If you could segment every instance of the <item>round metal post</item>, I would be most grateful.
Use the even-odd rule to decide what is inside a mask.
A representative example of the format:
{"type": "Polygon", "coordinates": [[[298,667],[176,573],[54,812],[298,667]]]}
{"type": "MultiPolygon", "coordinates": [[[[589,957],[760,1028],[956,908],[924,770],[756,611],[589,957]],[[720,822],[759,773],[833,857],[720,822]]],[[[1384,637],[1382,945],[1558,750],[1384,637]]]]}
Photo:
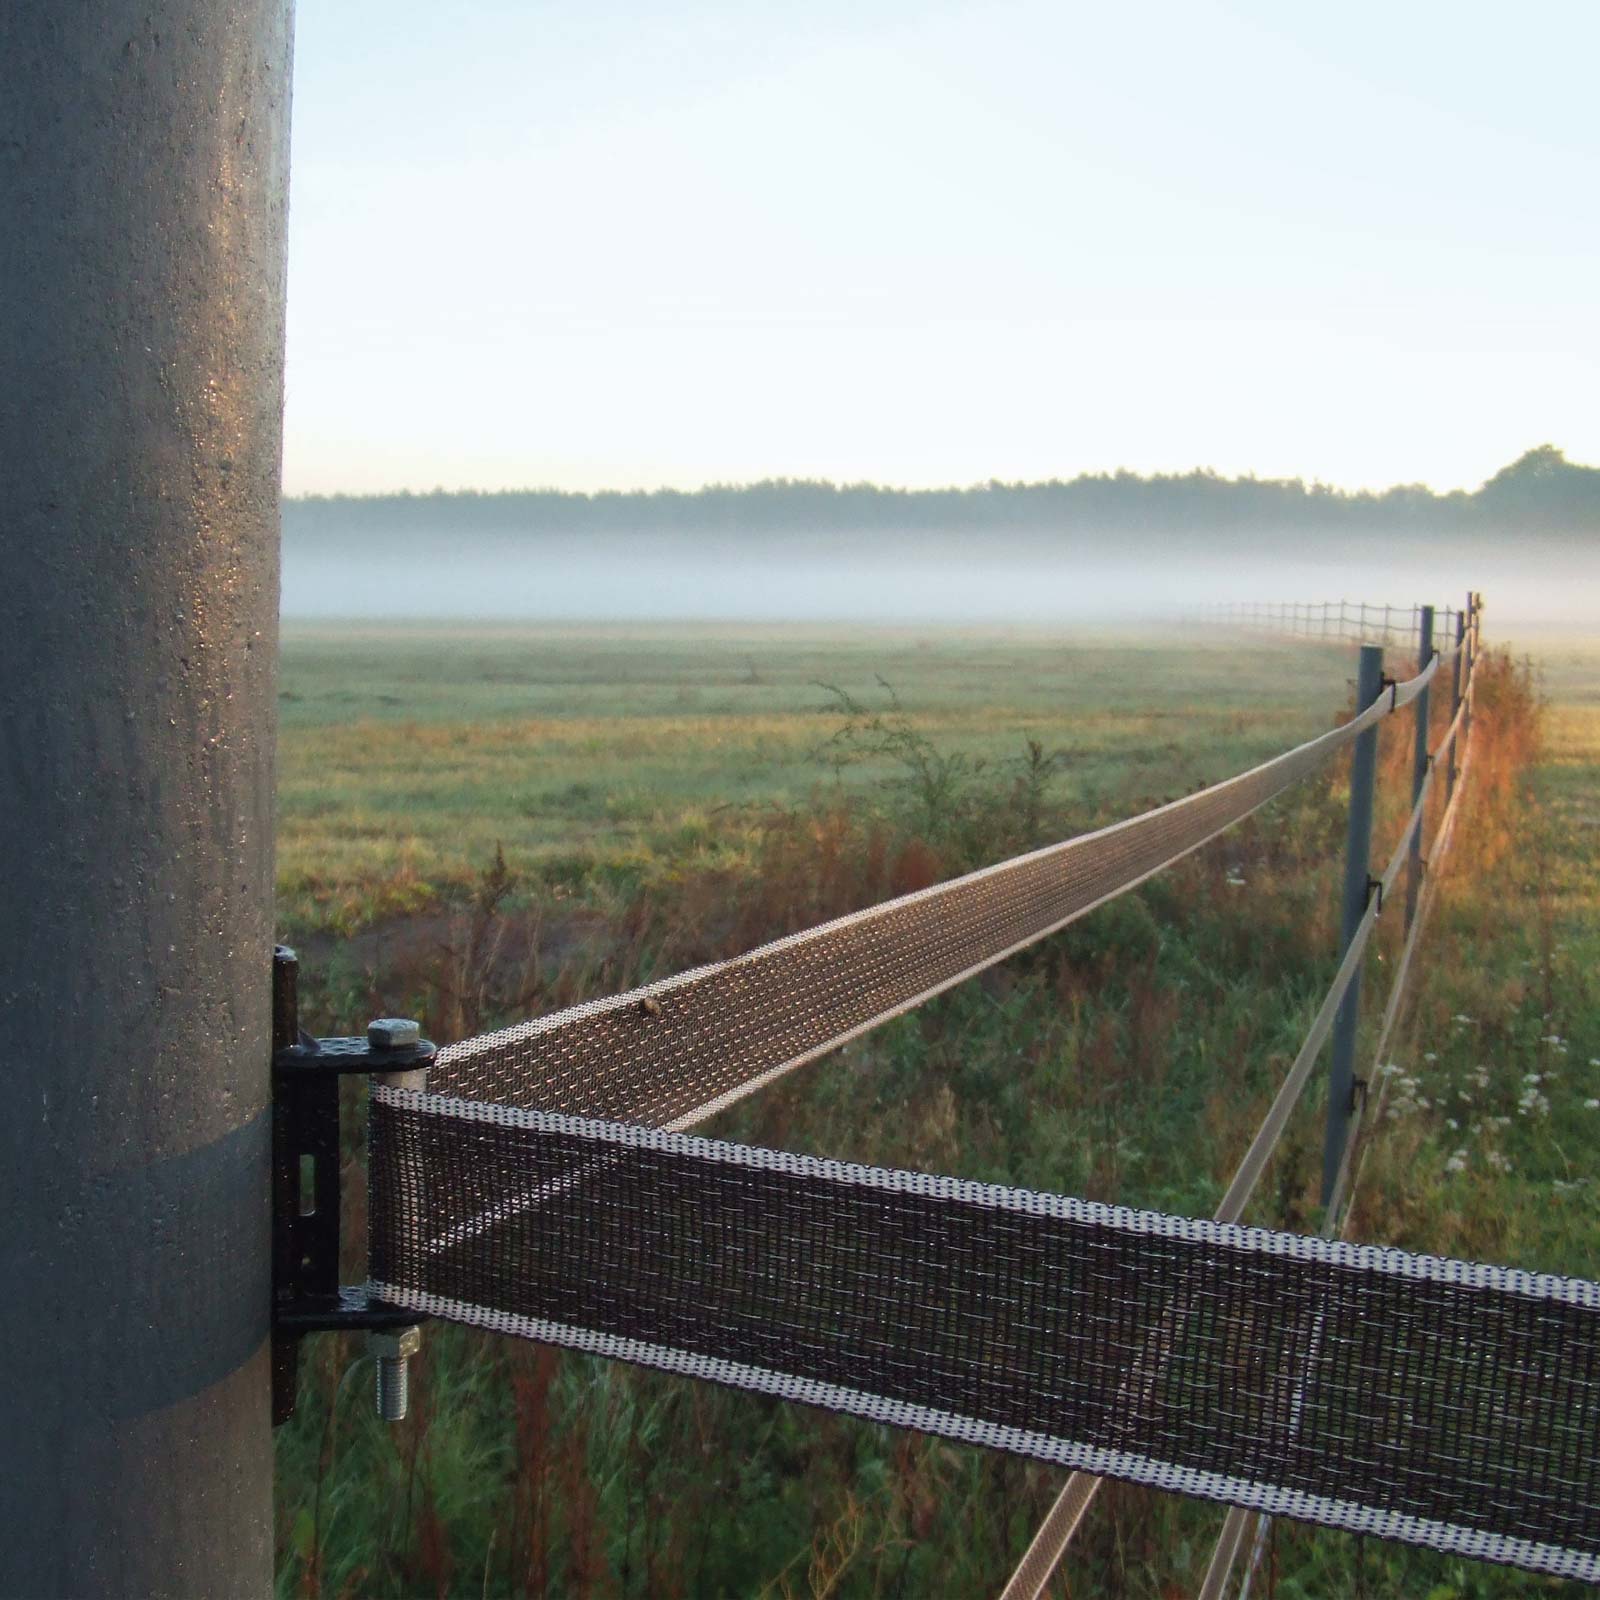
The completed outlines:
{"type": "MultiPolygon", "coordinates": [[[[1428,772],[1430,716],[1430,686],[1425,686],[1414,702],[1414,744],[1412,804],[1414,810],[1421,795],[1428,772]]],[[[1404,930],[1409,933],[1415,918],[1422,877],[1422,831],[1420,827],[1413,833],[1409,849],[1404,930]]],[[[1426,669],[1434,654],[1434,607],[1424,605],[1420,611],[1418,665],[1419,671],[1426,669]]]]}
{"type": "Polygon", "coordinates": [[[8,1],[0,9],[0,147],[7,155],[0,227],[0,541],[5,577],[0,647],[0,905],[0,1024],[18,1067],[0,1126],[0,1181],[5,1196],[4,1309],[0,1314],[0,1595],[269,1595],[272,1583],[272,1457],[268,1405],[270,968],[281,409],[291,15],[289,0],[8,1]]]}
{"type": "MultiPolygon", "coordinates": [[[[1348,949],[1366,912],[1370,886],[1370,855],[1378,732],[1376,724],[1358,735],[1352,751],[1345,879],[1342,906],[1341,956],[1348,949]]],[[[1322,1202],[1326,1207],[1334,1192],[1353,1108],[1355,1048],[1360,1009],[1361,977],[1357,971],[1335,1016],[1325,1140],[1322,1202]]],[[[1383,650],[1380,646],[1363,645],[1360,652],[1356,704],[1358,712],[1369,708],[1383,691],[1383,650]]]]}
{"type": "MultiPolygon", "coordinates": [[[[1453,722],[1460,709],[1466,680],[1465,612],[1457,612],[1455,616],[1455,655],[1453,672],[1451,717],[1453,722]]],[[[1453,797],[1460,767],[1461,735],[1459,730],[1449,752],[1446,795],[1446,805],[1453,797]]]]}

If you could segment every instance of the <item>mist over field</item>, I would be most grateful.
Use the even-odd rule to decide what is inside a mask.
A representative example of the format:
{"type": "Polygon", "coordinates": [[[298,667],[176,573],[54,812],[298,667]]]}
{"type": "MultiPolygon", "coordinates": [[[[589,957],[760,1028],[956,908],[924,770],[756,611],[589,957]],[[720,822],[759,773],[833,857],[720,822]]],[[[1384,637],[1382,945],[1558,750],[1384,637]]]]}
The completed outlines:
{"type": "Polygon", "coordinates": [[[1054,483],[929,492],[785,482],[699,491],[587,495],[547,492],[303,498],[286,502],[282,614],[289,619],[388,616],[447,619],[957,622],[1122,620],[1165,616],[1189,606],[1224,600],[1371,598],[1456,604],[1469,586],[1490,596],[1496,624],[1585,626],[1600,616],[1600,470],[1574,465],[1548,447],[1529,452],[1472,494],[1437,495],[1416,485],[1357,495],[1299,483],[1121,474],[1054,483]]]}

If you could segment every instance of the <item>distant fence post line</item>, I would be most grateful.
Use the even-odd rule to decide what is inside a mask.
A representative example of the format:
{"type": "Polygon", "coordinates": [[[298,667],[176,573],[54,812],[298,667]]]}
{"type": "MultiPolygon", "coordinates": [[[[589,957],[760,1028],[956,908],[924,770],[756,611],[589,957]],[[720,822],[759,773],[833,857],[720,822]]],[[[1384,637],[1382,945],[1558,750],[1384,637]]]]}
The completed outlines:
{"type": "MultiPolygon", "coordinates": [[[[1376,725],[1365,729],[1355,740],[1351,760],[1345,877],[1342,904],[1341,957],[1359,932],[1371,892],[1370,857],[1378,734],[1376,725]]],[[[1360,973],[1351,982],[1334,1021],[1325,1139],[1322,1202],[1326,1206],[1334,1193],[1353,1107],[1355,1045],[1360,1012],[1360,973]]],[[[1356,712],[1366,711],[1383,691],[1383,648],[1372,644],[1361,646],[1356,695],[1356,712]]]]}
{"type": "Polygon", "coordinates": [[[16,1056],[0,1138],[8,1246],[0,1337],[0,1595],[269,1596],[273,1585],[272,1454],[269,1424],[269,1012],[286,194],[292,29],[290,0],[105,0],[93,6],[10,0],[0,10],[0,145],[9,153],[0,267],[7,294],[0,358],[0,537],[5,554],[0,885],[8,927],[0,946],[0,1020],[16,1056]]]}

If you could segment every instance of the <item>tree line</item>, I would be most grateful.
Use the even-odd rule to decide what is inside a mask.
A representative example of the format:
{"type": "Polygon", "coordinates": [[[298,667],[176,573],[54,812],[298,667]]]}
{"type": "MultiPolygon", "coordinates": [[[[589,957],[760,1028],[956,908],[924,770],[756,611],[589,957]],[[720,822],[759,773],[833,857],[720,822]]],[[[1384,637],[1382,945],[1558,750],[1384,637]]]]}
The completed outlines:
{"type": "Polygon", "coordinates": [[[294,497],[285,501],[285,537],[292,543],[342,542],[347,536],[434,534],[447,527],[457,536],[512,537],[609,534],[758,535],[985,533],[1036,540],[1064,532],[1241,537],[1338,530],[1395,536],[1550,535],[1578,538],[1600,531],[1600,469],[1569,462],[1560,448],[1545,444],[1526,452],[1473,491],[1436,492],[1421,484],[1398,485],[1381,491],[1345,490],[1301,479],[1227,478],[1207,470],[1145,476],[1122,470],[1033,483],[992,481],[967,487],[912,489],[783,478],[742,485],[715,484],[696,490],[574,492],[542,489],[294,497]]]}

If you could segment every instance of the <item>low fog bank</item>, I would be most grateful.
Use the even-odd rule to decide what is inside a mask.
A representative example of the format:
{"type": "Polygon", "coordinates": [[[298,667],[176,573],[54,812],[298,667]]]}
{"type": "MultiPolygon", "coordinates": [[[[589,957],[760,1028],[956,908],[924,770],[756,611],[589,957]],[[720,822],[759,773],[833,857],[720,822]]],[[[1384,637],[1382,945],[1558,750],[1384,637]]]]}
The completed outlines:
{"type": "Polygon", "coordinates": [[[1143,619],[1217,602],[1351,599],[1405,605],[1420,602],[1459,606],[1467,588],[1483,590],[1496,628],[1544,624],[1600,630],[1600,558],[1586,541],[1527,540],[1408,551],[1378,544],[1299,555],[1238,548],[1127,551],[1112,539],[1090,556],[940,547],[884,549],[880,536],[799,551],[743,550],[714,541],[559,541],[462,548],[449,538],[329,549],[286,542],[281,600],[284,619],[401,617],[438,620],[1046,623],[1143,619]]]}
{"type": "Polygon", "coordinates": [[[1220,601],[1349,598],[1397,604],[1458,604],[1468,587],[1483,590],[1501,621],[1586,626],[1600,610],[1600,473],[1545,444],[1526,452],[1472,492],[1436,493],[1420,484],[1351,493],[1296,479],[1221,478],[1214,474],[1085,474],[1073,479],[923,491],[790,479],[680,491],[573,493],[550,490],[312,497],[285,502],[283,614],[289,619],[344,616],[571,621],[1046,622],[1141,619],[1220,601]]]}

